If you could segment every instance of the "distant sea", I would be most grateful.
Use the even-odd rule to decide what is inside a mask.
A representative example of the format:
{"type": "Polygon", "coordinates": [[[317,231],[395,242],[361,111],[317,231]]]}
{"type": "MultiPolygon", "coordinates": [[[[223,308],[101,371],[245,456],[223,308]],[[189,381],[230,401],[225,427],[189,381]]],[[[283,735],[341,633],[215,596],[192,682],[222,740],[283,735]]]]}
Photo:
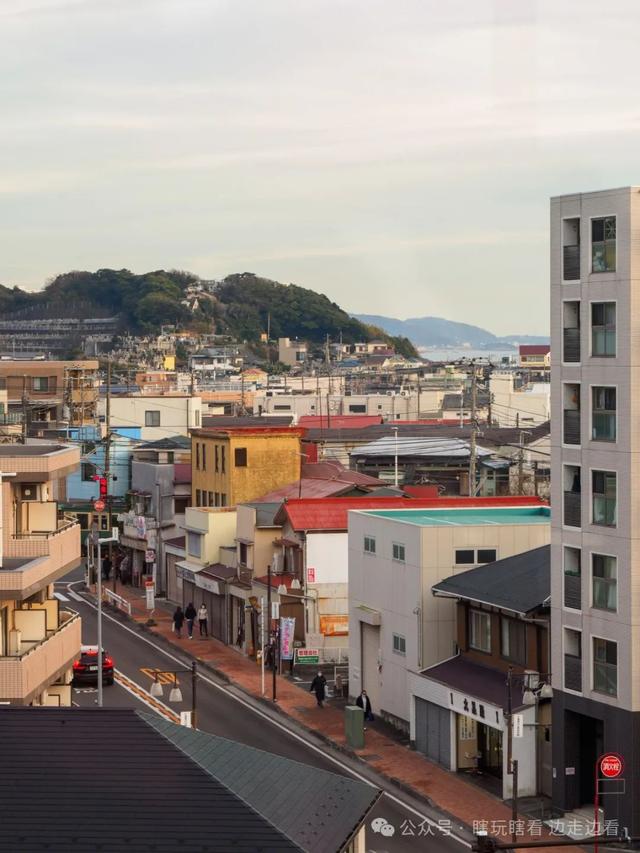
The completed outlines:
{"type": "Polygon", "coordinates": [[[456,361],[462,359],[485,359],[494,362],[501,362],[503,358],[512,359],[516,359],[518,351],[514,348],[509,350],[484,350],[461,347],[434,348],[430,347],[417,347],[421,357],[434,361],[456,361]]]}

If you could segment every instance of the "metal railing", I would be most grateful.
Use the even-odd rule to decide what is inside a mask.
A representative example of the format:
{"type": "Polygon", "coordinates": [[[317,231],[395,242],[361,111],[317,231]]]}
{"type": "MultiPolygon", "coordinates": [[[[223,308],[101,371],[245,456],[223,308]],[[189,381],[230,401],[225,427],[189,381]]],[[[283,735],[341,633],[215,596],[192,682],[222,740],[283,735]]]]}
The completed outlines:
{"type": "Polygon", "coordinates": [[[563,246],[563,281],[575,281],[580,279],[580,244],[576,245],[563,246]]]}
{"type": "Polygon", "coordinates": [[[580,362],[581,355],[580,338],[580,328],[571,327],[563,329],[563,362],[570,363],[580,362]]]}
{"type": "Polygon", "coordinates": [[[46,636],[30,645],[29,648],[22,652],[6,654],[2,658],[14,660],[22,660],[41,647],[50,640],[54,638],[75,621],[80,619],[80,614],[75,612],[64,611],[68,614],[68,618],[60,622],[56,629],[50,629],[46,631],[46,636]]]}
{"type": "Polygon", "coordinates": [[[582,690],[582,657],[565,653],[564,658],[564,684],[565,688],[579,692],[582,690]]]}
{"type": "Polygon", "coordinates": [[[563,435],[563,443],[566,444],[580,445],[581,441],[580,426],[581,422],[580,417],[581,415],[580,410],[570,409],[566,409],[564,412],[563,435]]]}
{"type": "Polygon", "coordinates": [[[564,514],[563,523],[568,526],[577,527],[581,527],[581,492],[564,491],[564,514]]]}
{"type": "Polygon", "coordinates": [[[58,521],[56,530],[50,531],[27,531],[13,534],[11,538],[15,540],[36,539],[49,539],[54,537],[74,526],[79,524],[78,520],[71,516],[65,515],[58,521]]]}
{"type": "Polygon", "coordinates": [[[565,573],[564,578],[564,606],[574,609],[581,610],[581,575],[565,573]]]}

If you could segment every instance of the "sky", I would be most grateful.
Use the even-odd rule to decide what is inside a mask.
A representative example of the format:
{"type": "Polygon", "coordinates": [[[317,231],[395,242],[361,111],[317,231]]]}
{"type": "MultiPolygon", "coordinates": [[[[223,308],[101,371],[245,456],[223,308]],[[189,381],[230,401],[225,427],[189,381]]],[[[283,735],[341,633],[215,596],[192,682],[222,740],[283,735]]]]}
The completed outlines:
{"type": "Polygon", "coordinates": [[[438,0],[0,0],[0,283],[38,290],[48,278],[71,269],[128,268],[136,272],[165,268],[187,269],[207,279],[246,271],[322,291],[348,311],[402,317],[433,315],[483,326],[498,334],[548,334],[548,196],[640,183],[639,4],[634,0],[438,0]]]}

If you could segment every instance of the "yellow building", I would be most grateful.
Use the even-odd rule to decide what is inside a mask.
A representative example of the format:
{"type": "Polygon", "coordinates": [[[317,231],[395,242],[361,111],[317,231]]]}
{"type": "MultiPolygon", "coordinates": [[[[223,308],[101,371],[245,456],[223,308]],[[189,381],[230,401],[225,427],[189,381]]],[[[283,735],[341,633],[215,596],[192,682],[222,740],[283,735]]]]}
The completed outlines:
{"type": "Polygon", "coordinates": [[[54,582],[80,563],[80,525],[59,510],[58,498],[66,476],[79,466],[80,449],[62,445],[0,445],[0,702],[19,705],[71,706],[72,663],[79,656],[81,641],[81,621],[77,613],[66,610],[54,593],[54,582]]]}
{"type": "Polygon", "coordinates": [[[192,431],[192,503],[193,507],[212,506],[232,506],[252,500],[268,492],[299,479],[301,467],[301,438],[303,430],[292,428],[256,427],[250,428],[232,428],[223,430],[203,429],[192,431]]]}

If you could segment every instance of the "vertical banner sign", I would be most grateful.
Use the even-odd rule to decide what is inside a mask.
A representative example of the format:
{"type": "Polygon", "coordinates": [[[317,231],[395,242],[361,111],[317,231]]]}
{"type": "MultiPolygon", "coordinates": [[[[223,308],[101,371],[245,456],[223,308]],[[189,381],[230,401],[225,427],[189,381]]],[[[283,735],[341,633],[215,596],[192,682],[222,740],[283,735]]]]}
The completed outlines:
{"type": "Polygon", "coordinates": [[[145,580],[146,604],[146,609],[153,610],[155,606],[155,585],[152,579],[145,580]]]}
{"type": "Polygon", "coordinates": [[[292,660],[294,652],[294,640],[295,618],[283,617],[280,621],[280,654],[281,660],[292,660]]]}

